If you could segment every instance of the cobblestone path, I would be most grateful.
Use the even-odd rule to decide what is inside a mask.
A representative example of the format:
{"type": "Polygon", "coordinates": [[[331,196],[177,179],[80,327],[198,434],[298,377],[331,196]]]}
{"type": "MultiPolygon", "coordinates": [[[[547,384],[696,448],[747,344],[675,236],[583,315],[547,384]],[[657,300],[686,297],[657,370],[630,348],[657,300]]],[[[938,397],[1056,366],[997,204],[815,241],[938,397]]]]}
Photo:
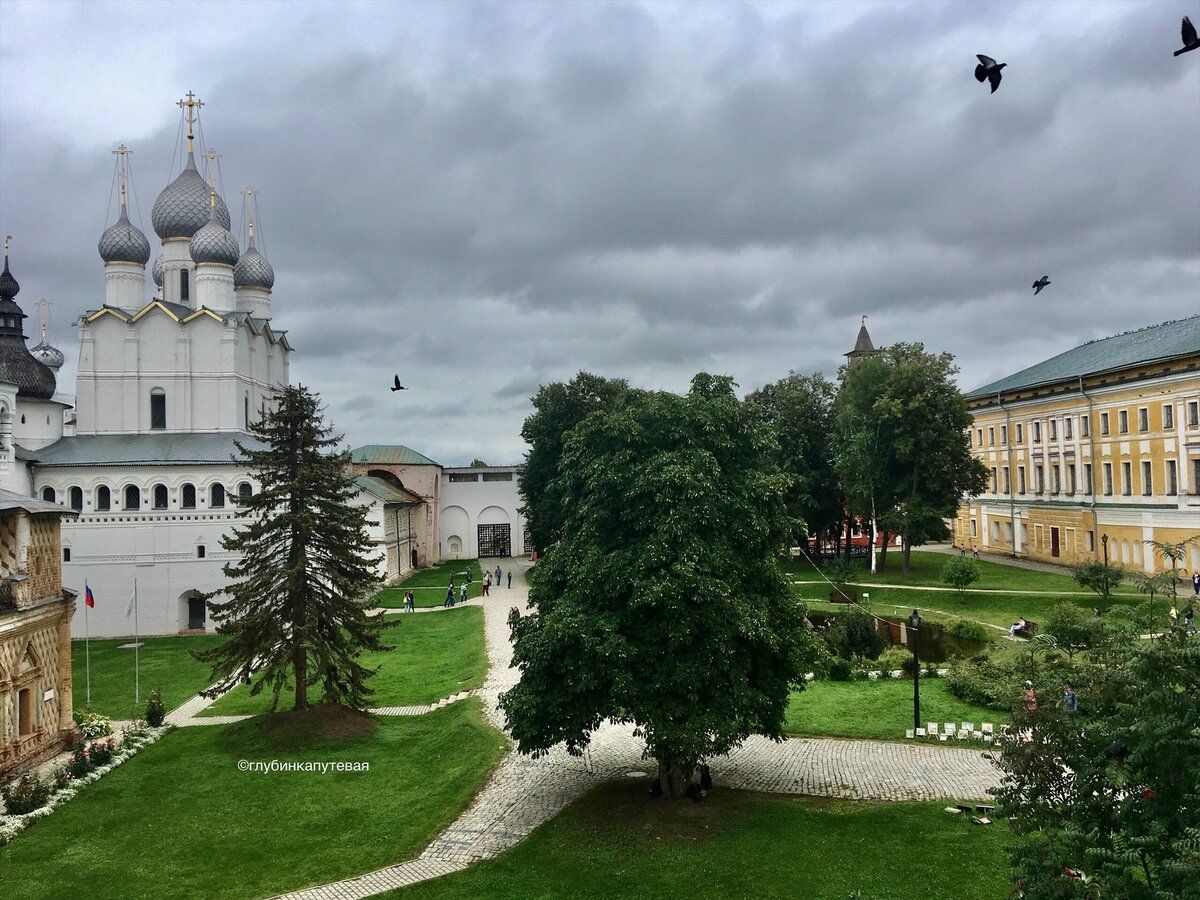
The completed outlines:
{"type": "MultiPolygon", "coordinates": [[[[643,743],[633,738],[631,727],[607,724],[594,734],[590,750],[583,757],[572,757],[560,748],[535,761],[514,751],[506,755],[467,810],[415,859],[347,880],[283,895],[280,900],[355,900],[467,868],[475,862],[501,855],[598,783],[633,772],[651,772],[653,763],[642,758],[643,743]]],[[[719,787],[864,800],[982,799],[1000,779],[981,751],[925,745],[826,739],[791,739],[778,743],[756,736],[732,753],[710,764],[719,787]]],[[[527,587],[523,577],[484,602],[489,672],[485,685],[475,693],[483,699],[487,721],[502,730],[503,718],[497,707],[498,696],[516,682],[519,673],[509,667],[512,655],[506,616],[511,605],[527,611],[527,587]]],[[[513,559],[514,568],[524,564],[513,559]]]]}

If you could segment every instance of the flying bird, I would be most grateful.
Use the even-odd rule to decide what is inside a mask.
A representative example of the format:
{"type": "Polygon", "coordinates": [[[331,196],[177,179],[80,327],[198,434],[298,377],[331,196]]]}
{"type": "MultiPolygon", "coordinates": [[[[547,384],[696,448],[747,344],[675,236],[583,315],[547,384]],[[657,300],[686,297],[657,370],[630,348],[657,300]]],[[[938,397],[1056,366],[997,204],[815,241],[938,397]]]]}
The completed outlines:
{"type": "Polygon", "coordinates": [[[978,82],[990,81],[992,94],[999,86],[1002,77],[1001,70],[1008,64],[1004,63],[997,64],[995,60],[990,57],[980,54],[976,54],[979,62],[975,69],[975,76],[978,82]]]}
{"type": "Polygon", "coordinates": [[[394,376],[394,383],[391,389],[392,392],[408,389],[400,383],[399,379],[398,374],[394,376]]]}
{"type": "Polygon", "coordinates": [[[1043,275],[1040,279],[1034,282],[1032,286],[1034,290],[1035,296],[1045,287],[1051,283],[1050,279],[1047,276],[1043,275]]]}
{"type": "Polygon", "coordinates": [[[1198,39],[1197,30],[1188,17],[1184,16],[1181,24],[1182,38],[1184,46],[1180,49],[1175,51],[1173,55],[1178,56],[1184,53],[1200,48],[1200,39],[1198,39]]]}

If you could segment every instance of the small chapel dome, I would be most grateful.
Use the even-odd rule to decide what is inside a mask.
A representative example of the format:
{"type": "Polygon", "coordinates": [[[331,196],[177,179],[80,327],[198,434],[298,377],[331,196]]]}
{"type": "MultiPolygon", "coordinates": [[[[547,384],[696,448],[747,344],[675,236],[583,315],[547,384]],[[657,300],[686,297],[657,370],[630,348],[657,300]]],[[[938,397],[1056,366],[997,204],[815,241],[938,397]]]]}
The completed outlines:
{"type": "Polygon", "coordinates": [[[152,269],[152,274],[153,280],[156,286],[161,289],[164,282],[164,274],[163,255],[159,254],[155,260],[152,269]]]}
{"type": "Polygon", "coordinates": [[[150,259],[150,245],[144,233],[130,222],[123,206],[119,219],[103,232],[98,244],[99,253],[104,263],[121,262],[129,262],[144,266],[150,259]]]}
{"type": "Polygon", "coordinates": [[[44,338],[39,344],[30,350],[31,355],[38,360],[51,369],[58,369],[65,363],[65,356],[60,350],[50,345],[44,338]]]}
{"type": "MultiPolygon", "coordinates": [[[[191,238],[206,225],[209,219],[210,199],[210,188],[196,168],[194,156],[189,152],[185,167],[178,177],[161,192],[155,202],[152,211],[152,221],[155,232],[164,241],[175,238],[191,238]]],[[[215,200],[217,222],[227,230],[230,226],[230,215],[224,202],[218,195],[215,200]]]]}
{"type": "Polygon", "coordinates": [[[214,206],[207,224],[195,232],[190,243],[190,256],[197,265],[208,263],[224,264],[233,267],[238,261],[241,252],[238,243],[229,230],[218,221],[216,207],[214,206]]]}
{"type": "Polygon", "coordinates": [[[256,249],[254,235],[250,235],[248,248],[240,257],[234,270],[234,280],[235,288],[247,287],[272,290],[274,282],[274,273],[273,268],[267,259],[256,249]]]}

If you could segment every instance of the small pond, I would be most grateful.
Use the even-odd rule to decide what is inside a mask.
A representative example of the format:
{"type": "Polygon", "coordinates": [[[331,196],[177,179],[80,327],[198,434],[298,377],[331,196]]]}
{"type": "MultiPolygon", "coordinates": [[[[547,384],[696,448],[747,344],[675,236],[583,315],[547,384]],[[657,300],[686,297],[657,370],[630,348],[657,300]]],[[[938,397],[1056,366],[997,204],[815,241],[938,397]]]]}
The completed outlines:
{"type": "MultiPolygon", "coordinates": [[[[985,641],[961,638],[948,632],[941,623],[923,622],[920,629],[919,657],[922,662],[941,663],[953,658],[968,658],[981,652],[988,646],[985,641]]],[[[877,628],[887,634],[890,644],[908,649],[906,620],[898,617],[882,617],[876,621],[877,628]]],[[[807,617],[816,629],[820,630],[829,625],[838,617],[837,613],[810,611],[807,617]]]]}

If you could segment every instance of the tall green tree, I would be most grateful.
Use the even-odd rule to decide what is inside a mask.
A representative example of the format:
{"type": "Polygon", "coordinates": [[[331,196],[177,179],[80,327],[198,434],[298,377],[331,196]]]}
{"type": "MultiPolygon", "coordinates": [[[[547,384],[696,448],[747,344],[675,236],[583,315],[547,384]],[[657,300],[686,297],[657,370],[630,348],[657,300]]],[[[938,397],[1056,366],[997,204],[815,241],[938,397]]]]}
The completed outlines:
{"type": "Polygon", "coordinates": [[[753,732],[779,739],[790,688],[800,686],[816,651],[813,639],[780,571],[776,551],[787,530],[784,500],[787,478],[775,470],[776,447],[770,429],[735,395],[730,378],[699,374],[685,397],[663,392],[629,393],[624,402],[589,414],[568,434],[555,487],[565,514],[561,543],[551,547],[533,574],[530,600],[536,611],[515,626],[514,664],[521,670],[520,682],[500,699],[520,751],[537,755],[562,742],[570,752],[581,752],[605,718],[634,724],[658,766],[660,783],[667,794],[681,794],[701,761],[727,752],[753,732]]]}
{"type": "Polygon", "coordinates": [[[970,586],[982,576],[979,566],[974,559],[961,556],[956,556],[949,559],[943,567],[942,576],[942,581],[959,592],[960,603],[965,604],[967,591],[970,586]]]}
{"type": "Polygon", "coordinates": [[[834,385],[820,373],[804,376],[791,372],[788,376],[748,395],[746,399],[773,429],[779,446],[778,465],[780,470],[792,478],[785,495],[785,504],[790,521],[791,541],[796,542],[832,531],[841,523],[844,513],[844,498],[835,472],[833,455],[829,439],[833,426],[834,385]]]}
{"type": "Polygon", "coordinates": [[[1100,599],[1100,612],[1107,612],[1111,599],[1112,590],[1126,579],[1127,571],[1120,566],[1094,560],[1077,564],[1071,568],[1072,576],[1080,585],[1096,593],[1100,599]]]}
{"type": "Polygon", "coordinates": [[[911,548],[945,535],[944,519],[953,515],[963,497],[980,493],[986,485],[985,467],[970,452],[968,429],[972,422],[965,399],[952,380],[957,371],[950,353],[930,354],[919,344],[900,343],[843,367],[835,415],[839,467],[849,496],[868,502],[876,516],[902,537],[903,573],[908,574],[911,548]]]}
{"type": "Polygon", "coordinates": [[[630,390],[625,380],[605,378],[581,371],[568,383],[553,383],[541,386],[531,402],[535,410],[524,422],[521,435],[529,447],[522,470],[520,493],[523,503],[522,511],[534,546],[543,552],[561,538],[565,514],[562,497],[553,483],[559,474],[565,440],[571,430],[593,412],[608,409],[622,400],[630,390]]]}
{"type": "Polygon", "coordinates": [[[997,795],[1017,837],[1011,853],[1015,878],[1025,899],[1122,897],[1134,900],[1196,897],[1200,878],[1200,655],[1200,642],[1123,641],[1115,648],[1114,663],[1108,667],[1090,666],[1071,677],[1078,694],[1079,722],[1044,696],[1036,711],[1018,710],[1012,737],[1004,743],[1000,763],[1005,776],[997,795]]]}
{"type": "Polygon", "coordinates": [[[386,650],[381,641],[382,617],[368,617],[366,602],[376,585],[378,559],[366,530],[367,509],[349,503],[357,492],[348,470],[349,453],[334,450],[341,441],[324,422],[318,397],[302,386],[288,386],[275,391],[272,407],[249,429],[263,449],[236,446],[261,485],[259,492],[239,499],[238,524],[221,544],[239,557],[223,567],[230,584],[206,597],[225,643],[193,655],[213,665],[214,693],[223,692],[253,671],[261,673],[251,687],[252,694],[271,688],[274,709],[285,686],[293,686],[296,710],[310,708],[309,688],[320,687],[323,700],[362,709],[372,692],[365,682],[375,671],[357,662],[363,650],[386,650]]]}

